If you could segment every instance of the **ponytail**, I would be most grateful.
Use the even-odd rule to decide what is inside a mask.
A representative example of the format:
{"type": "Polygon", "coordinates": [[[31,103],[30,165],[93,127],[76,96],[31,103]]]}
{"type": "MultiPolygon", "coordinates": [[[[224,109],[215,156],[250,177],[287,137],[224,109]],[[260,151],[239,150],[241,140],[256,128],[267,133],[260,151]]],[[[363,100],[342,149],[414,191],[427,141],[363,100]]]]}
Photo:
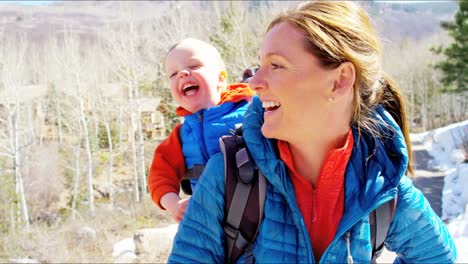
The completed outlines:
{"type": "Polygon", "coordinates": [[[405,108],[405,104],[403,96],[399,89],[397,88],[396,84],[392,78],[384,74],[382,78],[381,85],[381,94],[377,100],[379,104],[383,106],[387,112],[389,112],[400,128],[403,134],[407,148],[408,152],[408,163],[407,174],[413,175],[414,173],[412,166],[413,164],[413,156],[409,134],[409,127],[407,115],[405,108]]]}

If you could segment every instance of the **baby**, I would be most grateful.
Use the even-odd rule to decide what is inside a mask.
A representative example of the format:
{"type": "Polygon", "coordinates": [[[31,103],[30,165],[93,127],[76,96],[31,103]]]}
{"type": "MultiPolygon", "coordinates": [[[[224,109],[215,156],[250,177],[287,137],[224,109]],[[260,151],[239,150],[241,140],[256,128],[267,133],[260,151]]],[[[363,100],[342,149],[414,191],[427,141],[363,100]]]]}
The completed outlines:
{"type": "Polygon", "coordinates": [[[248,104],[254,93],[246,84],[227,84],[227,76],[223,60],[215,47],[208,43],[197,39],[187,38],[177,43],[168,51],[165,61],[165,71],[169,80],[172,98],[180,105],[175,112],[179,115],[184,117],[184,122],[176,127],[166,139],[158,145],[155,151],[148,178],[148,187],[153,201],[162,209],[168,210],[176,221],[180,223],[185,211],[189,199],[183,199],[179,196],[180,184],[189,183],[184,189],[190,189],[185,192],[191,195],[191,189],[196,192],[196,184],[204,166],[210,157],[220,151],[218,140],[222,135],[226,135],[235,129],[235,124],[241,123],[248,104]]]}

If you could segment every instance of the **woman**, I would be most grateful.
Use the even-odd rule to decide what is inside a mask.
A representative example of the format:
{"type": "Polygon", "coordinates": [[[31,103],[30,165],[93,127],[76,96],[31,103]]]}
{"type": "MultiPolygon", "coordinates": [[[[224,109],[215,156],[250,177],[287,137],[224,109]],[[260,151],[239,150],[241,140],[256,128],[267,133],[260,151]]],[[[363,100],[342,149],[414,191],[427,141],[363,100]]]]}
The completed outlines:
{"type": "MultiPolygon", "coordinates": [[[[369,213],[398,194],[397,208],[385,242],[387,249],[399,253],[396,262],[453,262],[456,257],[455,246],[444,224],[436,215],[422,194],[405,174],[410,172],[411,154],[407,123],[402,97],[394,83],[381,72],[380,47],[365,10],[350,2],[320,1],[306,4],[273,20],[268,28],[260,50],[260,67],[248,85],[258,92],[244,118],[244,138],[255,161],[267,179],[267,190],[263,220],[252,251],[256,261],[269,263],[358,262],[370,262],[372,249],[370,244],[369,213]]],[[[203,190],[193,196],[174,242],[169,262],[224,262],[224,236],[222,224],[224,216],[224,180],[223,157],[219,155],[210,159],[199,185],[203,190]]]]}

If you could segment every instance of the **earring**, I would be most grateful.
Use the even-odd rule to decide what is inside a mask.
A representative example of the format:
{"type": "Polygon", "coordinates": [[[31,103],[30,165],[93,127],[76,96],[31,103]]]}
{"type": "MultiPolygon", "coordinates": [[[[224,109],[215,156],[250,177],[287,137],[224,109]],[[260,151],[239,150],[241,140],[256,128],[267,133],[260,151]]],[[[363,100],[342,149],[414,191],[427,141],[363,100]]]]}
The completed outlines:
{"type": "Polygon", "coordinates": [[[331,95],[328,99],[328,100],[330,103],[334,101],[334,99],[331,95]]]}

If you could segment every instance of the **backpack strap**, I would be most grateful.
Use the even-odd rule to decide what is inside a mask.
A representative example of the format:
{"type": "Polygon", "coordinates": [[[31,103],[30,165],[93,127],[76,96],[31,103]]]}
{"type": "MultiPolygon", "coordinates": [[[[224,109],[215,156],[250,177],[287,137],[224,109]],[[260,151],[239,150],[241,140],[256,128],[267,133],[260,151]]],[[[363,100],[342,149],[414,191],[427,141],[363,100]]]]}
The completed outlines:
{"type": "Polygon", "coordinates": [[[192,191],[190,179],[192,179],[199,178],[204,170],[205,166],[206,165],[194,165],[191,169],[187,169],[180,184],[181,184],[181,188],[185,194],[190,195],[192,195],[192,191]]]}
{"type": "Polygon", "coordinates": [[[385,203],[370,213],[369,219],[371,235],[372,255],[371,259],[371,263],[376,263],[377,258],[380,256],[383,250],[386,237],[395,213],[397,200],[397,194],[393,199],[385,203]]]}
{"type": "Polygon", "coordinates": [[[226,236],[225,247],[225,259],[227,263],[234,263],[244,253],[246,263],[254,263],[253,248],[253,243],[256,237],[260,223],[263,217],[264,202],[266,193],[266,182],[263,175],[256,166],[246,147],[242,137],[242,131],[239,127],[233,135],[228,135],[220,138],[220,148],[224,155],[225,175],[225,182],[226,186],[225,197],[225,208],[224,231],[226,236]]]}

